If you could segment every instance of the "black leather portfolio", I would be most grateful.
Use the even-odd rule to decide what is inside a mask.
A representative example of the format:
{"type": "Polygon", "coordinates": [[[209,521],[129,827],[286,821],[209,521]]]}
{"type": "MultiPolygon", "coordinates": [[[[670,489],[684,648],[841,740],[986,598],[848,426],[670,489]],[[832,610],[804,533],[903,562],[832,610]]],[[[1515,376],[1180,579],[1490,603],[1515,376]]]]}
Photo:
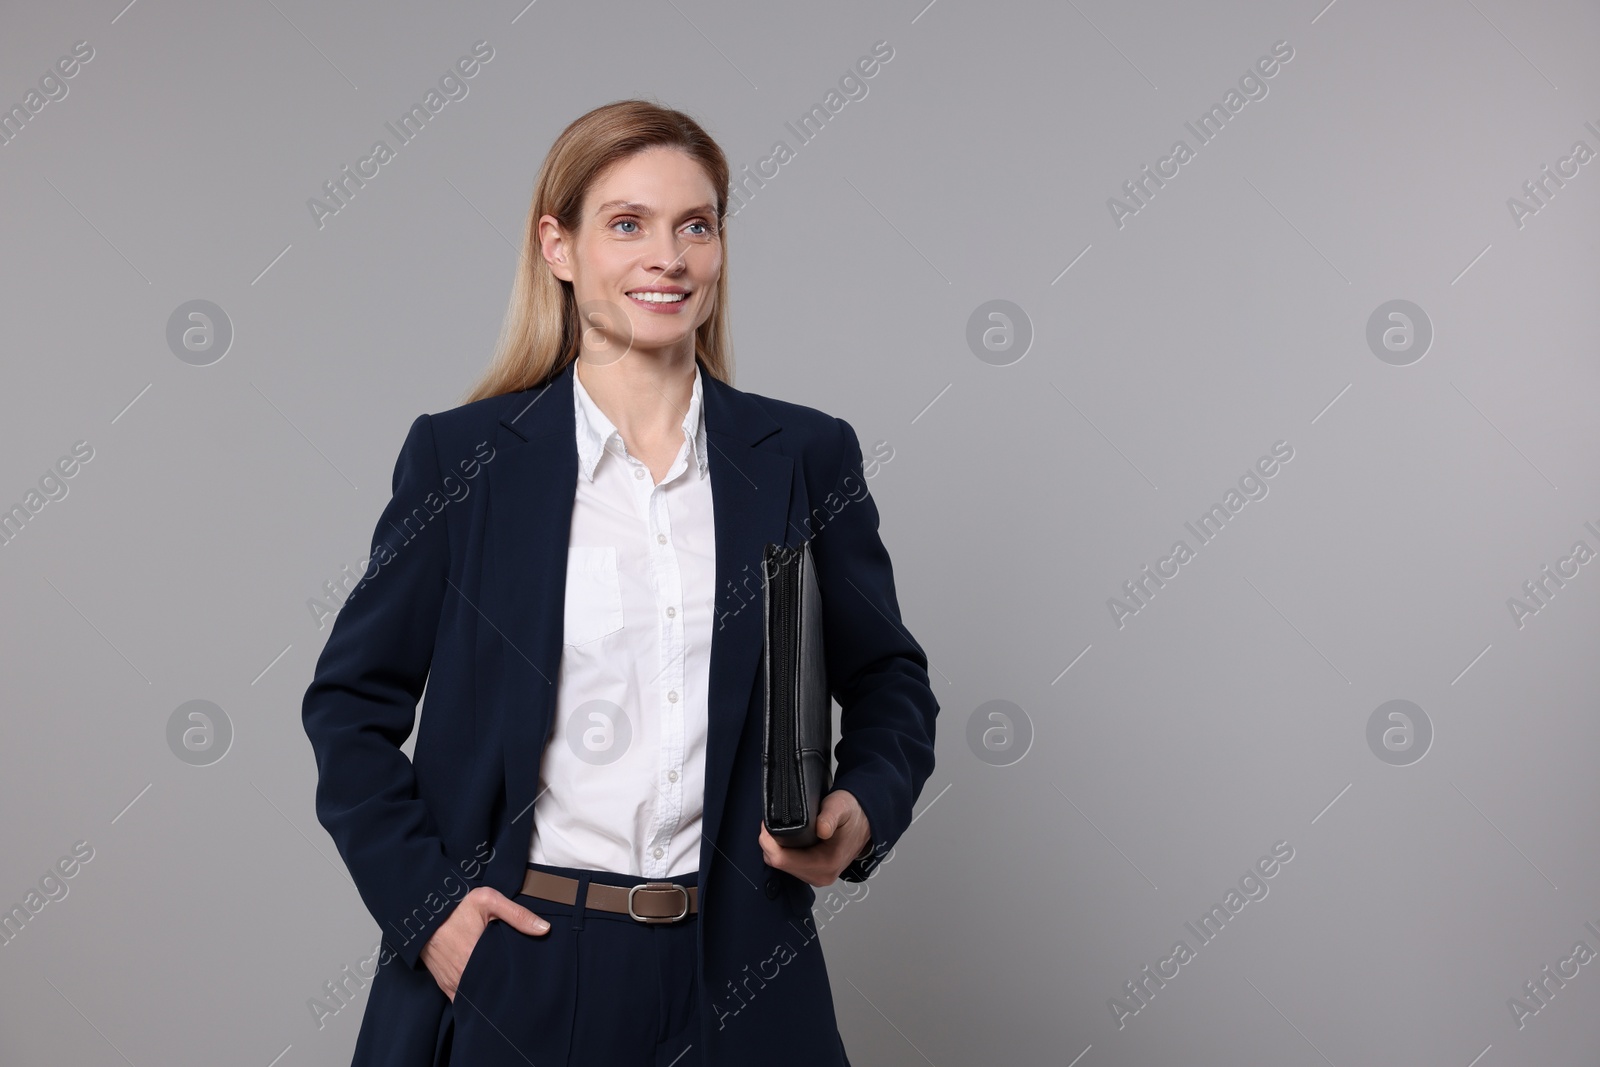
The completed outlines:
{"type": "MultiPolygon", "coordinates": [[[[763,748],[763,813],[768,832],[785,847],[806,847],[819,841],[816,828],[821,802],[832,786],[832,702],[824,651],[822,603],[809,540],[795,547],[767,544],[763,559],[764,642],[762,672],[765,701],[765,734],[763,748]]],[[[839,875],[840,881],[864,882],[882,859],[875,848],[854,859],[839,875]]]]}
{"type": "Polygon", "coordinates": [[[763,753],[764,819],[769,833],[786,847],[805,847],[817,842],[816,823],[822,799],[832,784],[832,702],[825,669],[821,597],[808,540],[796,547],[768,544],[763,557],[765,734],[763,753]]]}

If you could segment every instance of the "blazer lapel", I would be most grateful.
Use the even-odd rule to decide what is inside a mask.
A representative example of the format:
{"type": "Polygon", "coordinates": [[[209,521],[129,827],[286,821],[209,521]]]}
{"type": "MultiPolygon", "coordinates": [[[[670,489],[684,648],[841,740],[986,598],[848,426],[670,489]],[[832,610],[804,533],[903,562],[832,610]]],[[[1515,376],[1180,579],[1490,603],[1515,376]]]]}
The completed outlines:
{"type": "MultiPolygon", "coordinates": [[[[716,579],[709,672],[708,733],[699,871],[702,900],[725,806],[727,789],[743,730],[750,724],[753,688],[763,646],[761,561],[766,543],[785,543],[795,461],[780,453],[756,446],[781,427],[750,396],[705,373],[702,394],[706,424],[714,508],[716,579]]],[[[760,826],[736,827],[732,832],[748,834],[753,845],[760,826]]]]}
{"type": "Polygon", "coordinates": [[[554,713],[562,646],[567,553],[578,469],[571,365],[545,385],[521,392],[500,422],[496,456],[489,464],[484,578],[477,584],[481,594],[477,663],[480,692],[499,692],[507,806],[513,821],[531,833],[539,765],[554,713]]]}
{"type": "MultiPolygon", "coordinates": [[[[479,610],[478,675],[483,691],[502,686],[500,735],[502,739],[508,811],[530,829],[539,765],[553,719],[562,646],[566,565],[577,473],[573,387],[574,365],[570,364],[545,385],[521,392],[500,422],[495,457],[488,465],[488,504],[479,610]]],[[[702,395],[714,511],[716,574],[708,701],[708,734],[700,864],[703,884],[719,831],[735,754],[749,719],[762,646],[761,560],[766,543],[786,541],[794,470],[792,458],[756,446],[781,428],[756,401],[702,370],[702,395]]],[[[738,828],[754,839],[759,827],[738,828]]]]}

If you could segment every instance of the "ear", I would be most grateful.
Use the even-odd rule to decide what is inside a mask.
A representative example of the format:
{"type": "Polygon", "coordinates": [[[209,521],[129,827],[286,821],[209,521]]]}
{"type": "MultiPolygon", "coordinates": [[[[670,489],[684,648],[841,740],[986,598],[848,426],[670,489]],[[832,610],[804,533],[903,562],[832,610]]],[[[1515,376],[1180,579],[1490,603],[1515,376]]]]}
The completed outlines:
{"type": "Polygon", "coordinates": [[[573,272],[568,260],[568,242],[553,217],[546,215],[539,220],[538,228],[540,251],[553,274],[559,279],[571,283],[573,279],[573,272]]]}

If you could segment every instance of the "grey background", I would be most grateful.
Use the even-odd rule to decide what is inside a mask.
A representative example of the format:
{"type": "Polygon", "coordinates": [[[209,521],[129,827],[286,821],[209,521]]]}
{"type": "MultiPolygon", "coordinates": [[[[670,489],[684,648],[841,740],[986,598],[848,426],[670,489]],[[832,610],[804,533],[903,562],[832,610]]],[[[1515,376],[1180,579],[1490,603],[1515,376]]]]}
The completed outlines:
{"type": "Polygon", "coordinates": [[[409,421],[454,405],[487,360],[504,308],[534,173],[559,129],[593,105],[640,94],[697,115],[739,169],[786,140],[796,153],[728,229],[738,386],[826,409],[894,451],[872,480],[908,626],[928,650],[941,706],[937,768],[891,861],[822,930],[842,1031],[855,1064],[1592,1064],[1600,1052],[1600,965],[1590,963],[1519,1030],[1506,1001],[1600,926],[1595,764],[1600,565],[1589,564],[1519,629],[1506,601],[1600,523],[1596,350],[1600,162],[1590,162],[1519,229],[1506,202],[1580,140],[1600,150],[1599,11],[1579,2],[1244,3],[818,4],[760,10],[733,3],[212,4],[8,6],[0,39],[0,104],[13,105],[80,39],[95,56],[0,154],[5,389],[0,392],[0,501],[9,508],[79,439],[95,456],[0,554],[4,615],[0,899],[9,909],[80,839],[95,855],[0,954],[0,1060],[8,1064],[345,1064],[365,1000],[317,1025],[307,1002],[379,940],[312,808],[315,771],[298,708],[323,638],[305,603],[363,555],[409,421]],[[495,58],[321,230],[305,205],[481,38],[495,58]],[[1106,604],[1280,439],[1295,458],[1122,629],[1106,604]],[[1295,56],[1121,229],[1106,205],[1281,39],[1295,56]],[[169,315],[193,298],[215,301],[235,330],[227,356],[204,368],[180,361],[165,340],[169,315]],[[1367,719],[1389,699],[1414,700],[1435,731],[1426,759],[1392,767],[1367,747],[1367,719]],[[1394,298],[1419,304],[1436,334],[1422,360],[1392,367],[1366,345],[1368,316],[1394,298]],[[968,318],[997,298],[1020,306],[1034,334],[1023,358],[995,367],[967,346],[968,318]],[[234,731],[224,759],[198,768],[168,749],[174,708],[213,700],[234,731]],[[1210,945],[1185,931],[1279,840],[1295,855],[1210,945]],[[895,55],[808,145],[788,130],[880,39],[895,55]],[[972,714],[994,699],[1021,707],[1033,740],[1008,767],[967,742],[972,714]],[[1108,1002],[1182,937],[1196,956],[1120,1029],[1108,1002]]]}

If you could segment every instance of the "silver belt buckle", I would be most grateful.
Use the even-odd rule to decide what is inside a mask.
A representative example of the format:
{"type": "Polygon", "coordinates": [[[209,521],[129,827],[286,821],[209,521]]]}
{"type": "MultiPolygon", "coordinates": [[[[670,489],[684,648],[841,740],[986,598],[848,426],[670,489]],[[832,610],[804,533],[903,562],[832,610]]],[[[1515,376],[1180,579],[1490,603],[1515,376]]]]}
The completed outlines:
{"type": "Polygon", "coordinates": [[[689,900],[686,888],[676,883],[668,882],[651,882],[633,886],[628,890],[627,909],[629,916],[637,921],[648,923],[657,923],[674,922],[688,915],[689,900]],[[637,913],[634,907],[634,895],[641,889],[659,890],[664,889],[673,889],[678,891],[683,901],[682,909],[677,916],[644,916],[637,913]]]}

